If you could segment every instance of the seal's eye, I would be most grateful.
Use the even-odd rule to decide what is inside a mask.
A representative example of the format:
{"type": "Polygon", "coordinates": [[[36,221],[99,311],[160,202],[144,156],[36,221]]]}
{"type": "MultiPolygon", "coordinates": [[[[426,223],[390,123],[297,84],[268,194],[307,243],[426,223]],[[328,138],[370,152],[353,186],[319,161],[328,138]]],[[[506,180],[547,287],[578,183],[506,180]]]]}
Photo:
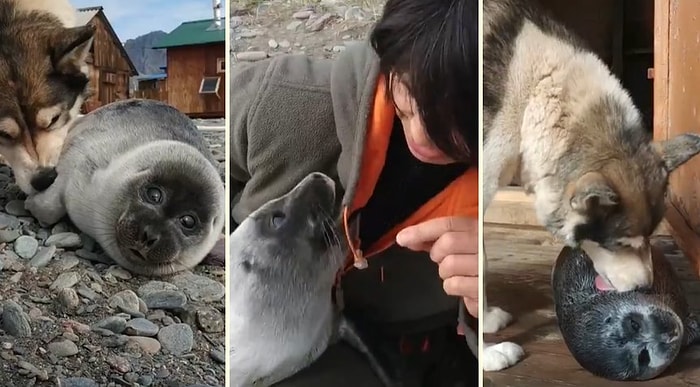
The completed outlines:
{"type": "Polygon", "coordinates": [[[271,214],[271,218],[270,219],[271,225],[274,229],[278,228],[283,224],[286,217],[284,213],[280,212],[275,212],[271,214]]]}
{"type": "Polygon", "coordinates": [[[52,127],[55,123],[56,124],[61,116],[60,112],[59,114],[55,115],[50,122],[48,128],[52,127]]]}
{"type": "Polygon", "coordinates": [[[146,198],[148,202],[153,204],[157,204],[161,203],[162,199],[162,191],[159,189],[155,187],[149,187],[146,191],[146,198]]]}
{"type": "Polygon", "coordinates": [[[191,229],[195,227],[196,223],[196,221],[194,217],[189,215],[185,215],[181,217],[180,216],[179,222],[180,220],[181,225],[187,229],[191,229]]]}

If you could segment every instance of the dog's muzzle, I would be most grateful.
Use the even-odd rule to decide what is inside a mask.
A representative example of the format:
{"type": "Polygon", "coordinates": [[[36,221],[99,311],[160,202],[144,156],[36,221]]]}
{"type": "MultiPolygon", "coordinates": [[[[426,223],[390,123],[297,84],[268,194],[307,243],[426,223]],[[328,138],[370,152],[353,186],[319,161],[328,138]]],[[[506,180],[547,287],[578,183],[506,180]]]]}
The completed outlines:
{"type": "Polygon", "coordinates": [[[48,167],[50,168],[43,167],[38,170],[33,176],[31,180],[31,184],[34,189],[40,192],[45,190],[51,186],[56,179],[57,173],[55,167],[48,167]]]}

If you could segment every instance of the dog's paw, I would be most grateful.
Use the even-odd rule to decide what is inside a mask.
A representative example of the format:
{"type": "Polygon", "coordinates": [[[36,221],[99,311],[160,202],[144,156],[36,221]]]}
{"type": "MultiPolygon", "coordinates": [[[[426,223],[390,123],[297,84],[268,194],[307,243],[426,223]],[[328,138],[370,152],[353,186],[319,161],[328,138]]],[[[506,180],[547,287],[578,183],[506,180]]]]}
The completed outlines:
{"type": "Polygon", "coordinates": [[[498,307],[488,307],[484,314],[483,325],[483,329],[484,333],[495,333],[504,328],[512,321],[512,315],[509,313],[498,307]]]}
{"type": "Polygon", "coordinates": [[[519,362],[523,358],[525,353],[521,346],[511,342],[504,342],[496,344],[486,344],[483,353],[481,361],[483,370],[487,372],[494,371],[498,371],[512,366],[519,362]]]}

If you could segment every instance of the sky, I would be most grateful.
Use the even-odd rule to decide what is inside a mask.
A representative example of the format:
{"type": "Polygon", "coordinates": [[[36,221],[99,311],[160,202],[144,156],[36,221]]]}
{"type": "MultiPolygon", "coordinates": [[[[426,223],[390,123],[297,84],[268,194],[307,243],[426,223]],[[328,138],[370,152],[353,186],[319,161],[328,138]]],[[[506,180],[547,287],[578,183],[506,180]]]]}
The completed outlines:
{"type": "MultiPolygon", "coordinates": [[[[161,30],[165,32],[170,32],[184,21],[188,21],[213,18],[212,0],[69,0],[72,5],[77,8],[97,6],[102,6],[107,18],[122,42],[134,38],[152,31],[161,30]]],[[[226,15],[222,9],[221,16],[226,15]]]]}

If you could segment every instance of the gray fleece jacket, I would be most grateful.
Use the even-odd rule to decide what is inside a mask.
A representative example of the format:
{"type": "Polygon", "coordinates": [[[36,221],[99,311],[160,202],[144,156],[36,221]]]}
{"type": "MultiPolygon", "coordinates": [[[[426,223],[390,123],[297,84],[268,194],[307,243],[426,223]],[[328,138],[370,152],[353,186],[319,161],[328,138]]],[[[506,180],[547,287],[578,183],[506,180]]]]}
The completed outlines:
{"type": "MultiPolygon", "coordinates": [[[[231,96],[230,167],[233,193],[232,217],[238,224],[249,214],[267,201],[285,194],[310,172],[320,171],[335,179],[341,189],[338,205],[350,205],[358,182],[366,132],[379,73],[378,58],[370,46],[364,42],[348,47],[335,61],[312,59],[303,55],[285,55],[238,67],[232,73],[231,96]]],[[[436,266],[425,253],[410,251],[396,245],[369,259],[369,268],[351,270],[342,278],[345,312],[360,314],[365,318],[392,325],[392,330],[424,329],[445,323],[457,309],[457,298],[445,295],[436,266]]]]}

